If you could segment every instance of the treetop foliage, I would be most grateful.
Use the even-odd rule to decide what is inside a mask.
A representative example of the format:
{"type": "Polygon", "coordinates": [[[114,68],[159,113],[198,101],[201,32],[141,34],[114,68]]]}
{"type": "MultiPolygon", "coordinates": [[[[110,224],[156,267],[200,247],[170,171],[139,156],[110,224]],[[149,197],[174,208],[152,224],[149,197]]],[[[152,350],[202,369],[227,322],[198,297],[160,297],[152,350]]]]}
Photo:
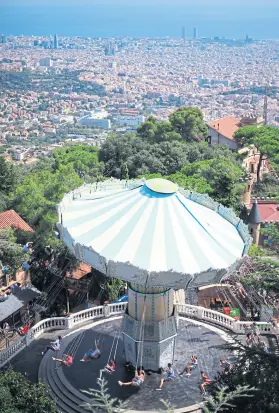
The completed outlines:
{"type": "Polygon", "coordinates": [[[22,249],[19,244],[17,244],[15,235],[12,229],[9,228],[5,229],[0,229],[0,262],[2,262],[3,266],[8,268],[8,272],[11,274],[14,274],[22,264],[24,260],[25,255],[23,254],[22,249]]]}
{"type": "Polygon", "coordinates": [[[13,190],[16,184],[16,176],[15,169],[13,165],[7,162],[6,162],[4,158],[0,156],[0,199],[2,194],[7,195],[13,190]]]}
{"type": "Polygon", "coordinates": [[[180,141],[190,142],[203,140],[207,135],[208,129],[203,119],[203,115],[199,108],[195,107],[181,107],[169,116],[169,121],[157,121],[154,117],[150,117],[138,127],[137,134],[141,139],[150,143],[154,143],[180,141]]]}
{"type": "MultiPolygon", "coordinates": [[[[219,375],[209,388],[211,394],[216,405],[218,402],[215,396],[220,397],[220,388],[225,388],[224,399],[228,396],[233,395],[238,388],[242,393],[241,397],[234,397],[230,406],[223,410],[233,413],[256,413],[277,413],[279,409],[279,357],[274,353],[266,353],[257,346],[249,347],[244,345],[239,341],[237,341],[227,346],[232,353],[238,355],[233,362],[233,368],[226,374],[219,375]]],[[[208,409],[208,412],[217,410],[212,410],[208,409]]],[[[221,408],[217,411],[223,411],[221,408]]]]}
{"type": "Polygon", "coordinates": [[[260,179],[259,174],[263,157],[267,156],[269,160],[277,171],[279,170],[279,129],[269,126],[247,126],[238,129],[234,134],[234,138],[241,144],[245,145],[249,145],[254,144],[260,153],[260,159],[258,167],[257,176],[257,180],[259,183],[260,179]]]}
{"type": "Polygon", "coordinates": [[[26,379],[22,374],[10,370],[5,372],[0,372],[0,409],[1,413],[15,413],[19,412],[24,413],[56,413],[55,404],[48,396],[45,386],[41,383],[37,384],[33,384],[26,379]]]}

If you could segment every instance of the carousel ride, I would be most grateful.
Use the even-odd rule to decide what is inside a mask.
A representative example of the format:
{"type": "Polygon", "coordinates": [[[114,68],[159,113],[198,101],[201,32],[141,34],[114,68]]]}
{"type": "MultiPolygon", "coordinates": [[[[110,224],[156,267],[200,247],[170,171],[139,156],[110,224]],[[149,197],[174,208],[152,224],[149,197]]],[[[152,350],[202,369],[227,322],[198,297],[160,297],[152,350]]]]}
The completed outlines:
{"type": "Polygon", "coordinates": [[[118,278],[128,283],[128,307],[123,319],[122,329],[125,361],[136,368],[142,365],[145,370],[157,371],[166,368],[169,363],[173,363],[179,326],[174,304],[174,291],[209,284],[220,283],[223,277],[234,271],[241,265],[247,254],[251,241],[247,226],[231,210],[213,201],[210,197],[182,189],[172,182],[162,179],[120,181],[112,179],[107,181],[83,186],[65,196],[57,208],[59,216],[58,228],[61,240],[65,242],[79,260],[87,263],[106,276],[118,278]]]}

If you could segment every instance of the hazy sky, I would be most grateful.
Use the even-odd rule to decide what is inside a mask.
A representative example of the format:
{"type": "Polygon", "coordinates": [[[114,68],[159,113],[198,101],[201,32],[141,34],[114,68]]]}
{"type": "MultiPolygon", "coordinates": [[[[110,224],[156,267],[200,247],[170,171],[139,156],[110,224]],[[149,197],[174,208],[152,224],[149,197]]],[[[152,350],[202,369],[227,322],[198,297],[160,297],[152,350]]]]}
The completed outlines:
{"type": "Polygon", "coordinates": [[[74,5],[81,6],[82,4],[93,5],[123,5],[134,6],[134,7],[143,5],[156,6],[168,6],[179,5],[184,7],[189,6],[195,6],[204,5],[214,7],[218,6],[226,9],[227,7],[232,8],[241,6],[253,6],[265,8],[274,6],[279,7],[278,0],[0,0],[0,7],[10,7],[14,5],[26,6],[31,5],[35,6],[44,5],[56,6],[63,5],[74,5]]]}
{"type": "Polygon", "coordinates": [[[241,38],[247,34],[257,38],[279,37],[279,0],[0,0],[0,33],[9,34],[26,34],[47,35],[54,32],[63,35],[102,36],[181,36],[181,26],[186,26],[186,36],[192,36],[194,26],[198,27],[200,36],[221,36],[241,38]]]}

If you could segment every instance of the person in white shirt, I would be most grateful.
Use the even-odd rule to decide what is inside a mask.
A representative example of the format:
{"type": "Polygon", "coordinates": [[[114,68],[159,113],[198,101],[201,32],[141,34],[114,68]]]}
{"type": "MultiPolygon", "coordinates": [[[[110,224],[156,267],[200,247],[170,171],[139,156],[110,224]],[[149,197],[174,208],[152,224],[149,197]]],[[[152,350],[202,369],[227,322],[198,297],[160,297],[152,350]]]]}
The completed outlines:
{"type": "Polygon", "coordinates": [[[51,351],[59,352],[61,346],[62,338],[61,336],[58,336],[57,340],[53,342],[52,341],[48,347],[47,345],[45,349],[42,353],[42,355],[45,355],[48,350],[53,350],[51,351]]]}
{"type": "Polygon", "coordinates": [[[90,349],[86,352],[84,356],[80,361],[84,362],[89,360],[90,359],[96,359],[100,357],[101,355],[101,346],[99,342],[95,340],[95,349],[90,349]]]}

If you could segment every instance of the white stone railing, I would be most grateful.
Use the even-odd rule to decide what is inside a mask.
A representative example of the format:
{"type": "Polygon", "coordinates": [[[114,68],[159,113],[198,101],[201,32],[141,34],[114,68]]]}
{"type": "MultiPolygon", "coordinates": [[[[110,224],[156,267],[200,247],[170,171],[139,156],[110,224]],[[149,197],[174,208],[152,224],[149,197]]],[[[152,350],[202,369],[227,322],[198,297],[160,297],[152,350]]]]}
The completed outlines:
{"type": "Polygon", "coordinates": [[[126,311],[127,303],[121,303],[117,304],[112,304],[90,308],[71,315],[67,317],[56,317],[43,320],[39,322],[31,328],[25,337],[22,337],[13,343],[6,349],[0,352],[0,368],[2,367],[24,348],[28,346],[34,340],[44,333],[51,330],[68,330],[78,325],[91,320],[109,317],[122,314],[126,311]]]}
{"type": "MultiPolygon", "coordinates": [[[[127,307],[127,303],[119,303],[117,304],[111,304],[90,308],[71,315],[68,317],[56,317],[43,320],[39,322],[29,330],[28,334],[24,337],[19,338],[16,342],[12,343],[8,348],[0,352],[0,368],[2,367],[24,348],[28,346],[34,340],[45,332],[52,330],[68,330],[78,325],[91,320],[110,317],[112,316],[124,314],[127,307]]],[[[181,317],[191,317],[205,322],[209,322],[223,327],[237,334],[245,334],[245,327],[251,325],[251,322],[242,321],[238,321],[227,315],[202,307],[185,304],[180,306],[179,304],[175,306],[176,308],[176,314],[181,317]]],[[[269,335],[274,334],[271,323],[263,322],[256,322],[257,325],[262,333],[269,335]]]]}
{"type": "MultiPolygon", "coordinates": [[[[184,304],[186,305],[176,305],[176,310],[178,315],[182,317],[192,317],[199,320],[219,325],[237,334],[245,334],[247,327],[253,323],[250,321],[238,321],[231,317],[213,310],[208,309],[203,307],[184,304]]],[[[272,328],[272,324],[267,322],[256,322],[256,323],[262,334],[270,335],[274,334],[274,330],[272,328]]]]}

